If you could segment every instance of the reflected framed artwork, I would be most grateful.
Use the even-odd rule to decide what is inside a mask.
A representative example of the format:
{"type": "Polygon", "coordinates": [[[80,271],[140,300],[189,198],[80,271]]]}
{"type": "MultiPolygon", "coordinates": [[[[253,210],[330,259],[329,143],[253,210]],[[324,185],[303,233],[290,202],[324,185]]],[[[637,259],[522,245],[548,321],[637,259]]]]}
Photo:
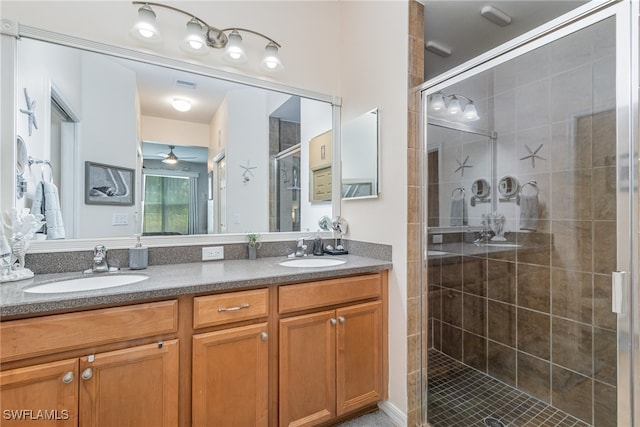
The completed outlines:
{"type": "Polygon", "coordinates": [[[132,169],[116,166],[85,161],[85,204],[104,205],[132,206],[135,202],[134,194],[135,186],[135,171],[132,169]]]}

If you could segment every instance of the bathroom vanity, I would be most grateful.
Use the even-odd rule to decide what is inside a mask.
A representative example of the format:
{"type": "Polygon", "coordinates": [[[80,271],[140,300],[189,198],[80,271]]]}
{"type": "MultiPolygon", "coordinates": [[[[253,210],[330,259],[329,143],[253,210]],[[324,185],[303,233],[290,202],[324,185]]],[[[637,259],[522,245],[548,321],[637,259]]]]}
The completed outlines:
{"type": "MultiPolygon", "coordinates": [[[[292,268],[279,265],[280,258],[155,266],[145,271],[149,278],[136,284],[100,290],[49,295],[23,293],[22,289],[37,283],[2,285],[2,321],[0,325],[2,410],[22,411],[22,416],[54,416],[58,421],[42,421],[37,425],[99,426],[128,424],[137,426],[304,425],[326,425],[352,416],[387,398],[387,279],[390,262],[349,255],[343,265],[321,268],[292,268]]],[[[38,276],[38,282],[70,276],[59,274],[38,276]]]]}

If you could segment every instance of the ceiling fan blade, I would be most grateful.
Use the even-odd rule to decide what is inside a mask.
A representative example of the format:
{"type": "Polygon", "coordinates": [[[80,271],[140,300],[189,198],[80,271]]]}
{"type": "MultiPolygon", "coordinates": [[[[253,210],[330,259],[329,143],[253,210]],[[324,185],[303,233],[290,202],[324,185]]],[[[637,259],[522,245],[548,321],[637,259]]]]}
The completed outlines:
{"type": "Polygon", "coordinates": [[[159,153],[155,154],[156,156],[164,158],[168,157],[168,153],[159,153]]]}

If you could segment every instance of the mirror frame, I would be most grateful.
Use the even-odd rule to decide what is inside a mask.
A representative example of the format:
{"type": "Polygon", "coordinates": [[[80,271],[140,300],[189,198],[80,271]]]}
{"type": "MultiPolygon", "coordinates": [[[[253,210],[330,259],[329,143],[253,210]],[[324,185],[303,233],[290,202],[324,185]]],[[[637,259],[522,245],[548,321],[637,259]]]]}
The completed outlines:
{"type": "MultiPolygon", "coordinates": [[[[332,167],[335,177],[332,181],[332,194],[337,196],[332,197],[332,217],[339,216],[341,199],[340,136],[341,97],[329,95],[289,86],[279,83],[230,72],[173,58],[164,57],[141,51],[95,42],[20,24],[7,18],[2,18],[0,29],[0,73],[1,77],[0,88],[3,94],[0,105],[0,176],[6,175],[11,178],[0,181],[0,214],[15,207],[16,176],[14,172],[16,157],[15,143],[17,135],[16,124],[18,105],[17,86],[17,39],[23,37],[151,64],[274,91],[298,96],[328,103],[332,106],[333,152],[332,167]]],[[[109,248],[116,249],[129,248],[135,244],[135,238],[127,237],[88,238],[61,240],[32,241],[28,253],[65,252],[83,250],[92,250],[96,243],[103,244],[109,248]]],[[[182,236],[152,236],[142,238],[142,242],[148,247],[205,245],[209,244],[246,243],[246,233],[236,234],[209,234],[182,236]]],[[[263,242],[270,242],[294,240],[301,235],[316,234],[316,230],[295,232],[261,232],[263,242]]],[[[320,232],[320,236],[328,238],[334,235],[330,232],[320,232]]]]}
{"type": "MultiPolygon", "coordinates": [[[[340,169],[340,196],[343,201],[371,199],[375,199],[379,197],[381,193],[381,147],[382,149],[381,138],[380,110],[377,106],[352,119],[353,120],[357,119],[367,114],[373,114],[375,111],[376,119],[376,178],[374,194],[368,196],[350,197],[342,197],[342,169],[340,169]]],[[[342,133],[342,125],[340,129],[342,133]]]]}

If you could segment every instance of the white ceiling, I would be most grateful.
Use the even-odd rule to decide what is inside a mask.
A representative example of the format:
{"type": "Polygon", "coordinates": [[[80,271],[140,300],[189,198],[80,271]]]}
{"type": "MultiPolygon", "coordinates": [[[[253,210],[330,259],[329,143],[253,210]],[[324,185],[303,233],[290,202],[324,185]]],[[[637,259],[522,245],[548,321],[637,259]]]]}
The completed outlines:
{"type": "Polygon", "coordinates": [[[425,80],[428,80],[553,19],[586,3],[582,0],[510,0],[506,1],[478,0],[424,0],[424,14],[425,42],[434,41],[452,50],[451,56],[444,58],[425,50],[425,80]],[[512,19],[511,24],[502,27],[481,16],[480,12],[484,5],[491,5],[508,14],[512,19]]]}

